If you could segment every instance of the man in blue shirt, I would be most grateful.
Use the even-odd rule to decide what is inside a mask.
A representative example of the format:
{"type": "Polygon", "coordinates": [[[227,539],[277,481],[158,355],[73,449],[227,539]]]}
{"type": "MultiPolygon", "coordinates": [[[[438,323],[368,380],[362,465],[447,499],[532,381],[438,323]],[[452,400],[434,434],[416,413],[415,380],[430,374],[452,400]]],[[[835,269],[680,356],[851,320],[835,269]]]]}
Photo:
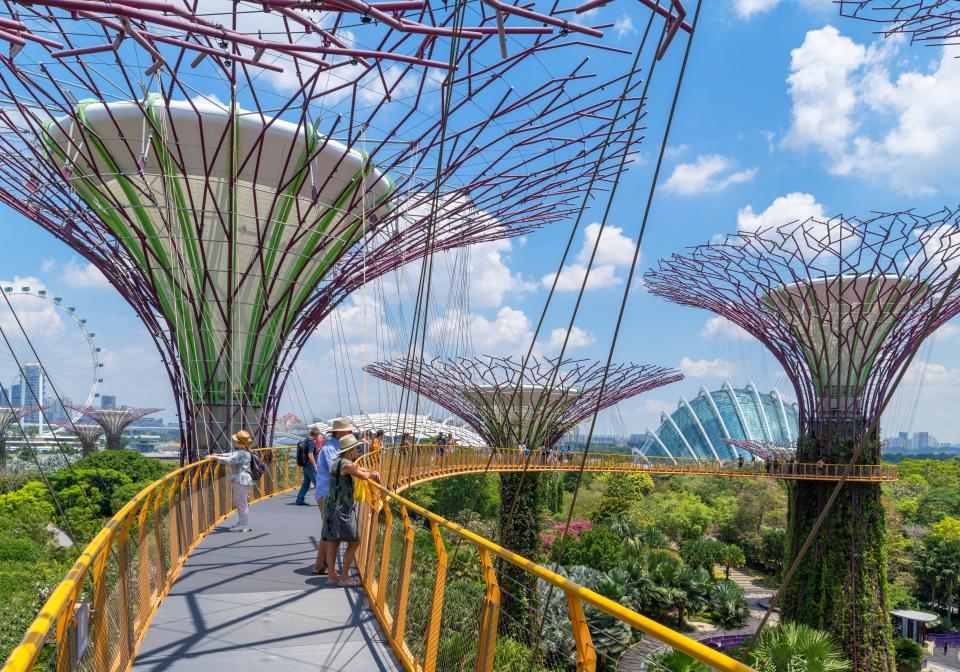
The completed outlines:
{"type": "Polygon", "coordinates": [[[309,432],[309,438],[304,442],[305,454],[305,463],[301,465],[303,470],[303,479],[302,484],[295,501],[296,505],[306,505],[305,498],[311,484],[316,487],[317,479],[317,465],[316,458],[318,453],[317,449],[318,443],[322,444],[322,439],[319,429],[312,427],[309,432]]]}
{"type": "MultiPolygon", "coordinates": [[[[339,439],[343,437],[354,433],[355,429],[350,418],[343,417],[334,419],[332,423],[331,436],[325,440],[319,452],[317,459],[315,490],[316,501],[321,515],[321,536],[326,507],[326,499],[329,493],[330,468],[333,461],[337,459],[340,447],[339,439]]],[[[326,560],[328,543],[321,540],[319,546],[314,568],[314,574],[321,575],[327,574],[326,560]]]]}

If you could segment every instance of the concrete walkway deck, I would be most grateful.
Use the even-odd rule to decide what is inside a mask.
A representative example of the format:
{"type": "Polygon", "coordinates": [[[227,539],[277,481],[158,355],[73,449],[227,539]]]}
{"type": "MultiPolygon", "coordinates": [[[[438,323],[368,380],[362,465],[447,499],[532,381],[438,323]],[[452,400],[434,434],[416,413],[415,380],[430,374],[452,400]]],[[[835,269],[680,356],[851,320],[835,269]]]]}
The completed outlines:
{"type": "Polygon", "coordinates": [[[380,630],[374,615],[366,607],[363,590],[324,586],[324,578],[311,575],[319,529],[319,513],[315,506],[295,506],[293,493],[279,495],[250,507],[251,533],[231,533],[227,527],[237,521],[234,516],[209,534],[194,551],[155,617],[133,667],[137,672],[242,672],[274,669],[290,672],[311,671],[392,672],[401,670],[380,630]]]}

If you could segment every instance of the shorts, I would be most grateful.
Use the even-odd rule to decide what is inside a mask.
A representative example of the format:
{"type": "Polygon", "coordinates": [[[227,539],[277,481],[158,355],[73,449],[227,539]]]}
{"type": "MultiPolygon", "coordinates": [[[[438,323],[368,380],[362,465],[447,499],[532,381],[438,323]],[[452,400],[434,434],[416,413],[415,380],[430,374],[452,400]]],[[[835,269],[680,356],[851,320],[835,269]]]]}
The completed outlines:
{"type": "Polygon", "coordinates": [[[322,496],[317,499],[317,503],[321,516],[321,536],[322,536],[326,507],[327,496],[322,496]]]}

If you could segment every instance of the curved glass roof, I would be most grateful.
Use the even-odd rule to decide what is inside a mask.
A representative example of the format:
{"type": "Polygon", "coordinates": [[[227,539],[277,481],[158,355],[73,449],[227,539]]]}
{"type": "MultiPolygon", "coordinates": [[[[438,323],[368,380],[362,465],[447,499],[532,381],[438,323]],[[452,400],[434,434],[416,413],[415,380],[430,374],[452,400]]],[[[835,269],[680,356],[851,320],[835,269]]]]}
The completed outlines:
{"type": "Polygon", "coordinates": [[[752,382],[742,388],[735,388],[726,381],[719,390],[709,391],[702,386],[696,397],[690,401],[681,397],[676,411],[669,415],[661,413],[661,426],[655,431],[647,430],[647,437],[638,451],[643,455],[680,458],[715,459],[735,459],[739,456],[750,459],[750,453],[724,441],[728,439],[785,443],[794,443],[798,433],[797,403],[785,401],[779,392],[760,393],[752,382]]]}

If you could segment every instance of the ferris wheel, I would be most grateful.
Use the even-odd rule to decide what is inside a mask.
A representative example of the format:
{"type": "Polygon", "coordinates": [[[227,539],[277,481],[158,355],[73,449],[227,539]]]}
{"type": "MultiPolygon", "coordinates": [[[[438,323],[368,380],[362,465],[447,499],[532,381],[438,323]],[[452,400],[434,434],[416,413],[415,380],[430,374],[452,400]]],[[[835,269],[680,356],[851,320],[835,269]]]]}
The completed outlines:
{"type": "MultiPolygon", "coordinates": [[[[102,366],[94,334],[86,326],[87,320],[80,317],[73,306],[66,305],[60,297],[52,297],[44,290],[33,290],[29,287],[4,286],[0,304],[0,381],[4,388],[0,396],[0,405],[45,406],[47,420],[77,421],[81,414],[66,407],[72,405],[83,407],[91,405],[98,394],[102,366]]],[[[43,416],[36,412],[25,419],[28,424],[38,424],[40,431],[45,430],[43,416]]]]}

